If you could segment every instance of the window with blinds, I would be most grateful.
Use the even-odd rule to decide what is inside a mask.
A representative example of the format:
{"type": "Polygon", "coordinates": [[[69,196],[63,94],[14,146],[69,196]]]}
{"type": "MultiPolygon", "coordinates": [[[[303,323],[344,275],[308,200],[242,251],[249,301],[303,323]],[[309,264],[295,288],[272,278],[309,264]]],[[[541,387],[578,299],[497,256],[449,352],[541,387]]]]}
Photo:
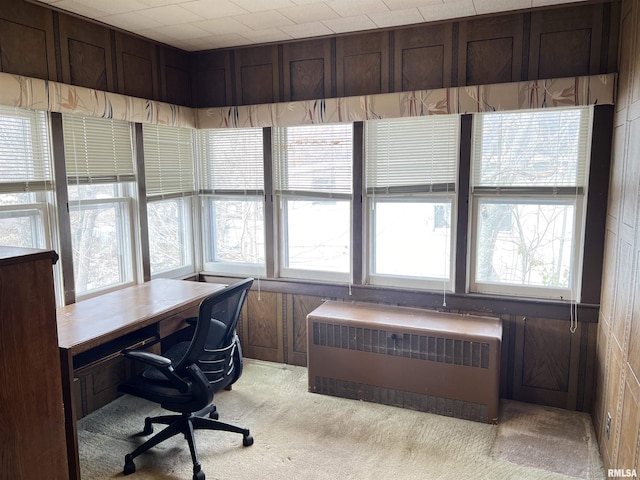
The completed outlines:
{"type": "Polygon", "coordinates": [[[65,160],[67,172],[67,178],[72,179],[73,183],[84,184],[127,182],[135,181],[131,128],[128,122],[106,119],[69,115],[63,115],[64,144],[65,148],[65,160]]]}
{"type": "Polygon", "coordinates": [[[161,200],[183,196],[193,195],[195,191],[193,148],[193,129],[156,125],[143,124],[143,139],[144,157],[147,197],[149,201],[161,200]]]}
{"type": "Polygon", "coordinates": [[[451,290],[452,286],[453,238],[454,224],[452,215],[457,181],[460,118],[456,115],[437,115],[426,117],[378,120],[365,122],[365,187],[368,209],[368,282],[374,284],[451,290]]]}
{"type": "Polygon", "coordinates": [[[248,129],[223,129],[199,130],[198,135],[199,167],[198,178],[198,188],[202,204],[203,220],[203,266],[205,270],[219,273],[259,275],[265,275],[265,243],[264,174],[263,131],[260,127],[248,129]]]}
{"type": "Polygon", "coordinates": [[[580,299],[579,286],[584,230],[584,202],[588,180],[592,118],[592,107],[566,109],[560,108],[513,112],[493,112],[474,116],[471,183],[473,213],[471,290],[480,293],[510,294],[573,300],[580,299]]]}
{"type": "Polygon", "coordinates": [[[51,158],[49,152],[49,145],[47,116],[46,112],[26,110],[2,106],[0,110],[0,194],[7,193],[18,193],[51,190],[53,184],[52,177],[51,158]]]}
{"type": "Polygon", "coordinates": [[[258,128],[248,129],[222,129],[198,130],[199,166],[199,193],[204,194],[244,194],[251,195],[262,194],[264,190],[263,141],[262,129],[258,128]]]}
{"type": "Polygon", "coordinates": [[[328,125],[310,125],[281,128],[276,129],[274,141],[275,173],[275,189],[278,193],[299,196],[337,197],[350,198],[352,191],[352,158],[353,128],[351,124],[330,124],[328,125]]]}

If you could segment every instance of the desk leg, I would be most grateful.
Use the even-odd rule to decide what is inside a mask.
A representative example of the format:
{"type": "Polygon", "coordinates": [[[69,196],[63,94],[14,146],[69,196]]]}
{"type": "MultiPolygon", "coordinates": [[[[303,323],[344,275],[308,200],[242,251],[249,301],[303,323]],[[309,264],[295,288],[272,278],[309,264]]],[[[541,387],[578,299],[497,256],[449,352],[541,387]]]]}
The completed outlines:
{"type": "Polygon", "coordinates": [[[74,389],[74,381],[73,358],[67,349],[60,348],[60,355],[62,374],[62,385],[65,420],[65,428],[67,447],[67,452],[69,475],[69,480],[80,480],[80,471],[78,441],[76,419],[76,411],[74,389]]]}

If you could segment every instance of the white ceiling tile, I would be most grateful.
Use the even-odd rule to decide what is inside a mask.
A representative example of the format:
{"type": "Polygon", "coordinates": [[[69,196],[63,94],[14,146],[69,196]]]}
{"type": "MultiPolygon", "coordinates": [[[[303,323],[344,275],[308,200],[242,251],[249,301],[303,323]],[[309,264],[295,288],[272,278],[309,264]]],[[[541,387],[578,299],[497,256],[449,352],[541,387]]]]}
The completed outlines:
{"type": "Polygon", "coordinates": [[[290,0],[296,5],[307,5],[315,3],[325,3],[325,1],[323,0],[290,0]]]}
{"type": "Polygon", "coordinates": [[[264,11],[260,12],[235,16],[233,18],[255,30],[274,28],[295,24],[293,22],[283,15],[276,11],[264,11]]]}
{"type": "MultiPolygon", "coordinates": [[[[171,5],[183,3],[190,1],[191,0],[138,0],[142,3],[148,6],[149,7],[158,7],[171,5]]],[[[90,1],[94,1],[95,3],[95,0],[88,0],[90,1]]]]}
{"type": "Polygon", "coordinates": [[[108,15],[112,15],[125,13],[143,9],[148,7],[142,3],[136,0],[108,0],[100,3],[100,10],[105,11],[108,15]]]}
{"type": "Polygon", "coordinates": [[[181,4],[180,6],[185,9],[203,18],[208,19],[244,14],[249,12],[228,0],[196,0],[181,4]]]}
{"type": "Polygon", "coordinates": [[[199,39],[193,39],[184,41],[198,47],[195,50],[206,50],[231,47],[252,44],[253,42],[240,35],[234,34],[230,34],[228,35],[212,35],[207,37],[203,37],[199,39]]]}
{"type": "Polygon", "coordinates": [[[383,28],[404,25],[408,25],[425,22],[417,8],[410,8],[412,9],[400,10],[396,10],[389,12],[372,13],[368,15],[377,27],[383,28]]]}
{"type": "Polygon", "coordinates": [[[338,14],[324,3],[315,3],[307,5],[290,7],[278,9],[279,12],[297,24],[308,23],[316,21],[320,21],[338,17],[338,14]]]}
{"type": "Polygon", "coordinates": [[[486,14],[514,10],[531,8],[532,0],[473,0],[477,14],[486,14]]]}
{"type": "Polygon", "coordinates": [[[202,19],[202,18],[191,12],[182,8],[177,5],[169,5],[166,6],[151,8],[139,11],[140,14],[144,16],[152,19],[164,25],[172,25],[176,24],[194,22],[202,19]]]}
{"type": "Polygon", "coordinates": [[[282,8],[290,7],[296,5],[290,0],[230,0],[245,10],[252,12],[259,12],[282,8]]]}
{"type": "Polygon", "coordinates": [[[345,17],[356,16],[364,14],[389,11],[389,9],[382,0],[353,0],[349,1],[339,0],[332,0],[327,2],[328,6],[337,12],[340,16],[345,17]]]}
{"type": "Polygon", "coordinates": [[[359,15],[350,17],[327,20],[322,22],[335,33],[344,33],[372,29],[376,29],[376,26],[370,18],[366,15],[359,15]]]}
{"type": "Polygon", "coordinates": [[[100,18],[100,21],[128,31],[134,32],[139,30],[148,29],[162,26],[160,23],[148,17],[143,16],[136,12],[129,12],[116,15],[112,15],[100,18]]]}
{"type": "Polygon", "coordinates": [[[310,23],[300,24],[296,25],[280,27],[280,29],[292,37],[297,39],[302,38],[315,37],[319,36],[330,35],[334,32],[321,22],[312,22],[310,23]]]}
{"type": "Polygon", "coordinates": [[[255,43],[268,43],[285,41],[293,39],[292,37],[281,30],[276,28],[272,28],[268,29],[260,30],[246,33],[242,35],[255,43]]]}
{"type": "Polygon", "coordinates": [[[108,15],[108,12],[96,7],[95,3],[93,3],[86,1],[66,0],[62,0],[53,5],[56,7],[74,13],[91,18],[97,18],[108,15]]]}
{"type": "Polygon", "coordinates": [[[425,21],[435,21],[477,15],[472,0],[461,0],[454,2],[446,3],[442,5],[436,5],[421,7],[418,8],[425,21]]]}
{"type": "Polygon", "coordinates": [[[159,27],[152,29],[147,29],[139,30],[138,33],[146,38],[150,38],[157,41],[169,44],[176,39],[166,34],[163,27],[159,27]]]}
{"type": "Polygon", "coordinates": [[[242,34],[251,30],[249,27],[232,18],[217,18],[191,23],[196,27],[205,31],[212,35],[227,35],[235,33],[242,34]]]}
{"type": "Polygon", "coordinates": [[[183,24],[178,25],[171,25],[162,27],[162,31],[166,33],[169,36],[174,38],[178,40],[186,40],[203,37],[212,35],[210,33],[192,24],[187,25],[183,24]]]}
{"type": "Polygon", "coordinates": [[[423,6],[434,5],[442,5],[443,1],[441,0],[383,0],[384,2],[390,10],[402,10],[411,8],[415,8],[423,6]]]}

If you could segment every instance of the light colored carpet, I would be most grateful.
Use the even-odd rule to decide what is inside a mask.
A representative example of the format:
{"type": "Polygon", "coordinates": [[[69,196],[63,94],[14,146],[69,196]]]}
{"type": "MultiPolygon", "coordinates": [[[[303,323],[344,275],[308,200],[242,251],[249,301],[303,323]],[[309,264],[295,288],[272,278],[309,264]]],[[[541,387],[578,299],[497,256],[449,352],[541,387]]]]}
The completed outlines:
{"type": "MultiPolygon", "coordinates": [[[[549,467],[560,462],[576,463],[585,480],[605,478],[595,445],[587,441],[576,446],[578,455],[555,449],[542,451],[539,444],[524,438],[524,445],[530,445],[527,456],[536,458],[534,466],[527,465],[493,448],[494,440],[499,446],[502,436],[508,442],[514,441],[517,422],[510,422],[511,429],[382,405],[307,393],[307,368],[246,359],[244,374],[230,392],[221,392],[215,398],[221,420],[250,428],[256,443],[250,447],[243,447],[240,435],[222,432],[197,431],[196,438],[201,461],[208,480],[221,479],[253,480],[258,479],[346,479],[361,480],[386,478],[403,479],[572,480],[576,477],[551,472],[549,467]],[[584,458],[584,447],[591,453],[584,458]]],[[[82,480],[122,478],[123,457],[146,438],[134,436],[142,429],[144,417],[167,413],[151,403],[125,395],[78,422],[82,480]]],[[[136,459],[137,472],[127,478],[134,480],[160,479],[164,480],[191,479],[192,467],[188,448],[182,436],[176,436],[136,459]]],[[[575,425],[574,412],[563,412],[558,421],[566,419],[567,425],[575,425]]],[[[508,401],[525,414],[531,406],[508,401]]],[[[526,428],[535,423],[530,419],[522,423],[526,428]]]]}

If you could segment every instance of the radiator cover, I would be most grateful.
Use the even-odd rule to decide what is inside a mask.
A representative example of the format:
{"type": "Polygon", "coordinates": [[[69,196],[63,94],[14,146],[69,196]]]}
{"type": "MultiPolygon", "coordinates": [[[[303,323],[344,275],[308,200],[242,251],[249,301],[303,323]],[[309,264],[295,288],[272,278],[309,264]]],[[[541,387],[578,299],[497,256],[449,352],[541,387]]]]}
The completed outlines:
{"type": "Polygon", "coordinates": [[[408,308],[370,304],[359,304],[328,301],[307,315],[309,391],[313,392],[391,405],[460,418],[489,423],[498,423],[500,349],[502,334],[501,320],[496,318],[460,315],[408,308]]]}

